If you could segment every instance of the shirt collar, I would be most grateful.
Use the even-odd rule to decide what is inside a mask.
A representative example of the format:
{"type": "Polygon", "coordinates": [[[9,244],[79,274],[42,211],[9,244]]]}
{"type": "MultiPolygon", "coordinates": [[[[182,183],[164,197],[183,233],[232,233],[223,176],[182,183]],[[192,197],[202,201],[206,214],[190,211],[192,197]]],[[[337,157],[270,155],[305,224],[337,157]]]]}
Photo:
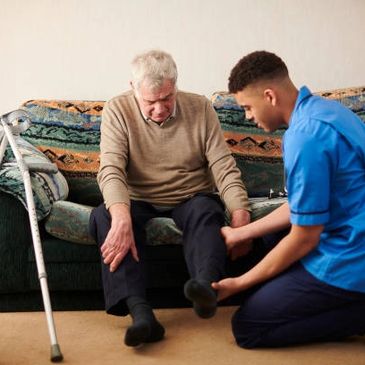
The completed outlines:
{"type": "MultiPolygon", "coordinates": [[[[304,86],[302,86],[299,90],[296,102],[294,108],[294,109],[291,115],[290,121],[292,120],[293,116],[299,107],[302,102],[309,97],[313,95],[312,94],[308,87],[304,86]]],[[[290,123],[289,124],[290,126],[290,123]]]]}
{"type": "Polygon", "coordinates": [[[158,123],[154,121],[150,118],[145,115],[144,114],[140,108],[140,110],[143,117],[146,122],[153,122],[161,126],[167,122],[175,118],[176,116],[176,102],[175,102],[173,110],[171,114],[167,119],[160,123],[158,123]]]}

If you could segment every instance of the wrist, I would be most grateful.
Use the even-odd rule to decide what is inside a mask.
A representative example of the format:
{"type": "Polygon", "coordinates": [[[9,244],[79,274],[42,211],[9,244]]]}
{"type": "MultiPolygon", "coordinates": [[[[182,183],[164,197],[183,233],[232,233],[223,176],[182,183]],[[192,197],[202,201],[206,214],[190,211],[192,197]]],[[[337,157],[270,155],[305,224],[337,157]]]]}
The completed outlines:
{"type": "Polygon", "coordinates": [[[116,203],[109,207],[109,212],[111,216],[111,221],[112,225],[117,223],[118,224],[125,222],[130,222],[131,220],[130,212],[130,208],[127,204],[123,203],[116,203]]]}

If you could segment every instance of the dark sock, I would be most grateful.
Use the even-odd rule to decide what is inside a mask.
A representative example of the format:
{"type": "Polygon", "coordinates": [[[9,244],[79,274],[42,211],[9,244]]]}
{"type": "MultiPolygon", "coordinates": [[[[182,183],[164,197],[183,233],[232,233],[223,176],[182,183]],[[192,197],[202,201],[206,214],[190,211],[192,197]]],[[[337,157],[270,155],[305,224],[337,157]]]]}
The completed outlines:
{"type": "Polygon", "coordinates": [[[184,289],[184,293],[186,298],[193,302],[193,306],[196,313],[199,317],[204,318],[208,318],[213,317],[215,313],[217,308],[217,295],[215,290],[211,286],[210,282],[200,279],[189,279],[185,284],[184,289]]]}
{"type": "Polygon", "coordinates": [[[126,303],[133,320],[133,324],[127,328],[124,341],[126,345],[134,347],[144,343],[156,342],[162,340],[165,332],[164,327],[158,322],[153,313],[151,306],[147,303],[145,299],[136,296],[132,296],[126,299],[126,303]]]}

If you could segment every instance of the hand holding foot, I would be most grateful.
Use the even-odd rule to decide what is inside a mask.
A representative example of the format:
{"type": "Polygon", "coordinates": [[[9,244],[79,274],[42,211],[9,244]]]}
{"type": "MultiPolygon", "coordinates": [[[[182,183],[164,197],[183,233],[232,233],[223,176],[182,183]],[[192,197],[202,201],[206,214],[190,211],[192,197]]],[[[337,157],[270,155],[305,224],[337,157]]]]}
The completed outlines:
{"type": "Polygon", "coordinates": [[[212,288],[218,291],[218,301],[225,299],[241,291],[242,291],[242,289],[239,282],[239,278],[227,278],[217,282],[213,282],[212,284],[212,288]]]}
{"type": "Polygon", "coordinates": [[[195,279],[191,279],[186,282],[184,289],[184,293],[186,298],[193,302],[193,306],[196,313],[199,317],[204,318],[208,318],[212,317],[216,313],[217,305],[217,294],[213,289],[208,281],[204,280],[195,279]]]}

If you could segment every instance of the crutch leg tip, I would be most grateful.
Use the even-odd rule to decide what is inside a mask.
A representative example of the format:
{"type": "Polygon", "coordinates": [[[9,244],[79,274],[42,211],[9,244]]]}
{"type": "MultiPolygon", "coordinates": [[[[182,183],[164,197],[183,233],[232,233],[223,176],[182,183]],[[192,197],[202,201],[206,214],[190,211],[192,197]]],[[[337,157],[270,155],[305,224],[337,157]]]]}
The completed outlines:
{"type": "Polygon", "coordinates": [[[53,344],[55,345],[51,345],[51,361],[54,362],[61,362],[63,360],[63,356],[60,350],[60,346],[57,344],[53,344]]]}

